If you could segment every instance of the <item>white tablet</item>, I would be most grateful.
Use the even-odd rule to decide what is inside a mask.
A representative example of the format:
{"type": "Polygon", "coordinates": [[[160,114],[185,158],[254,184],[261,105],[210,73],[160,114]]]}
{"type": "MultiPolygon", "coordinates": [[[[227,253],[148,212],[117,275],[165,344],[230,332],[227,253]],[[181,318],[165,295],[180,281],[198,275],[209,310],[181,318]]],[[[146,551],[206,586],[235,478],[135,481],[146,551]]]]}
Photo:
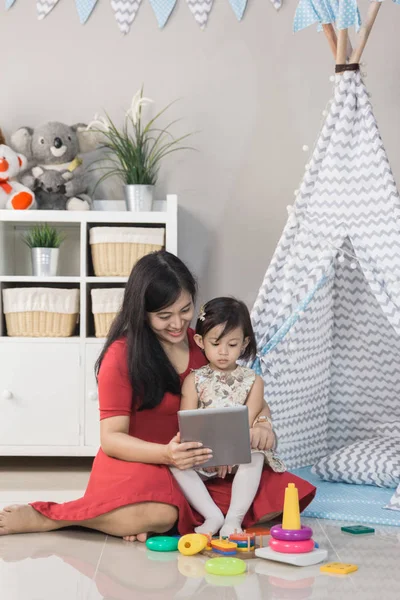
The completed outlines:
{"type": "Polygon", "coordinates": [[[213,457],[201,467],[218,466],[230,466],[242,464],[247,464],[251,462],[251,449],[247,406],[230,407],[179,411],[178,416],[181,442],[201,442],[203,446],[213,450],[213,457]]]}

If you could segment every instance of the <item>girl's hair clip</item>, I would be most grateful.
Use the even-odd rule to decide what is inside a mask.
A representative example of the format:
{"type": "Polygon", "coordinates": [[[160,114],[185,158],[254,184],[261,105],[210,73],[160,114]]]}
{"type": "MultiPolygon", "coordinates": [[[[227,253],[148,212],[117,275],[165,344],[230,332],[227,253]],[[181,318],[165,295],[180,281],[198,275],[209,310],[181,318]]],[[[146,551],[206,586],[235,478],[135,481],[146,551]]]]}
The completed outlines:
{"type": "Polygon", "coordinates": [[[200,309],[199,317],[198,317],[201,322],[205,321],[206,315],[206,313],[204,309],[204,307],[203,305],[200,309]]]}

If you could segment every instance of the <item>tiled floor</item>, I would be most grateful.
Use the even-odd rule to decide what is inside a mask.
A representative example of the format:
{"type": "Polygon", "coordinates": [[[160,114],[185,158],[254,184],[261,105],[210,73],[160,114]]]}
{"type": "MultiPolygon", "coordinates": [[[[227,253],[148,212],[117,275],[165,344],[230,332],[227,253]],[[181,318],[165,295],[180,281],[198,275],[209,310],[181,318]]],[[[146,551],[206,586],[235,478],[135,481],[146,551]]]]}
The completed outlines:
{"type": "MultiPolygon", "coordinates": [[[[204,572],[204,557],[184,557],[176,553],[161,554],[149,552],[144,545],[127,543],[119,539],[77,529],[51,533],[0,537],[0,597],[5,600],[163,600],[193,598],[212,600],[217,599],[259,600],[272,599],[398,600],[400,596],[400,528],[378,527],[374,536],[351,536],[341,532],[339,522],[310,519],[302,519],[314,529],[314,538],[320,546],[329,549],[329,560],[355,563],[360,567],[356,573],[346,576],[333,576],[320,573],[319,567],[295,568],[258,559],[248,562],[248,572],[242,576],[229,579],[213,577],[204,572]]],[[[0,506],[13,501],[21,502],[30,499],[69,500],[86,486],[88,466],[73,470],[57,465],[25,471],[16,464],[13,470],[0,463],[0,506]]]]}

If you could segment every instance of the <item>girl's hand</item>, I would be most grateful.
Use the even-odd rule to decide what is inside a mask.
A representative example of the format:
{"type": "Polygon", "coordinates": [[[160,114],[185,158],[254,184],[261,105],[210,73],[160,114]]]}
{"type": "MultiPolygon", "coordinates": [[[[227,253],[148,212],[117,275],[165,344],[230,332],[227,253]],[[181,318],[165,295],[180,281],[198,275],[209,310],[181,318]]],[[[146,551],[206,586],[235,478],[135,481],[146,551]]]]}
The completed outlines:
{"type": "Polygon", "coordinates": [[[257,423],[250,430],[250,434],[251,448],[257,450],[257,449],[262,451],[269,450],[273,448],[275,444],[275,436],[272,428],[269,423],[257,423]]]}
{"type": "Polygon", "coordinates": [[[233,467],[231,466],[219,466],[217,470],[217,476],[223,479],[225,478],[227,474],[231,474],[233,469],[233,467]]]}
{"type": "Polygon", "coordinates": [[[212,456],[212,452],[209,448],[204,448],[201,443],[193,442],[180,443],[180,433],[178,433],[169,443],[166,447],[167,459],[167,464],[181,470],[184,470],[199,466],[207,462],[212,456]]]}

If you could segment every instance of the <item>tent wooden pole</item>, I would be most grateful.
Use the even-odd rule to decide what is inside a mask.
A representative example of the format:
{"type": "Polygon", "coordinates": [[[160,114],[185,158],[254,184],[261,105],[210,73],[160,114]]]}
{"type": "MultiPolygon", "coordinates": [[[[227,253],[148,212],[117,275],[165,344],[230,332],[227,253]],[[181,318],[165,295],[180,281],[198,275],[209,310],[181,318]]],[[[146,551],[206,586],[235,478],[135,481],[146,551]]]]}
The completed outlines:
{"type": "Polygon", "coordinates": [[[347,57],[349,60],[353,52],[353,50],[351,42],[350,37],[348,37],[347,48],[347,57]]]}
{"type": "Polygon", "coordinates": [[[372,1],[370,5],[368,11],[365,23],[361,28],[359,34],[359,42],[352,54],[350,60],[351,63],[359,63],[361,57],[366,45],[373,26],[375,22],[377,16],[383,2],[372,1]]]}
{"type": "Polygon", "coordinates": [[[322,25],[324,33],[327,39],[331,50],[333,54],[335,59],[336,59],[337,49],[337,38],[335,30],[332,24],[324,24],[322,25]]]}
{"type": "Polygon", "coordinates": [[[338,33],[338,41],[336,57],[336,65],[346,64],[347,55],[348,33],[348,29],[341,29],[338,33]]]}

